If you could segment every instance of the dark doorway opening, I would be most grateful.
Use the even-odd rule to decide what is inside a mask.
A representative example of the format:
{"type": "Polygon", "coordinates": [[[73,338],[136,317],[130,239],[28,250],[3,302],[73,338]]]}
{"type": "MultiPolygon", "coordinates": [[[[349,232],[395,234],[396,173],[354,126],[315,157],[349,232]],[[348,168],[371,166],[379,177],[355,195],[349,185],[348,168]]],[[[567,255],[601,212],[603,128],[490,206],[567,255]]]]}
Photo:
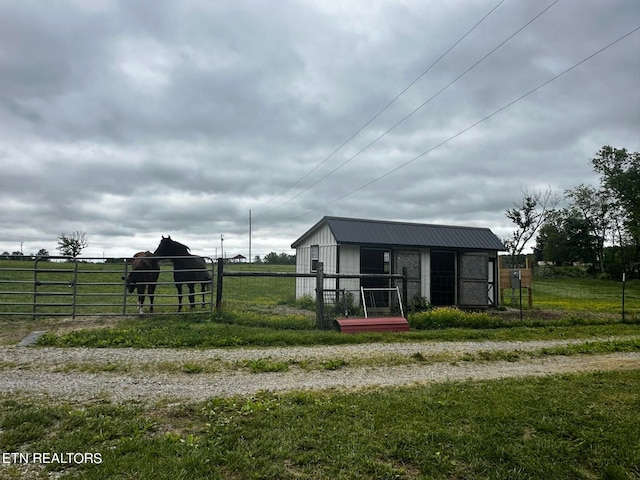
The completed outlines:
{"type": "Polygon", "coordinates": [[[431,273],[430,278],[431,282],[431,304],[435,306],[439,306],[456,305],[456,260],[457,256],[455,252],[445,251],[432,251],[430,256],[431,260],[431,273]]]}
{"type": "MultiPolygon", "coordinates": [[[[383,249],[371,249],[361,248],[360,253],[360,269],[362,274],[390,274],[391,270],[390,257],[390,251],[383,249]]],[[[369,297],[367,300],[367,305],[375,305],[375,307],[389,308],[389,292],[380,291],[378,292],[368,292],[369,297]]],[[[366,289],[369,288],[389,288],[389,279],[383,277],[379,278],[361,278],[361,286],[366,289]]]]}

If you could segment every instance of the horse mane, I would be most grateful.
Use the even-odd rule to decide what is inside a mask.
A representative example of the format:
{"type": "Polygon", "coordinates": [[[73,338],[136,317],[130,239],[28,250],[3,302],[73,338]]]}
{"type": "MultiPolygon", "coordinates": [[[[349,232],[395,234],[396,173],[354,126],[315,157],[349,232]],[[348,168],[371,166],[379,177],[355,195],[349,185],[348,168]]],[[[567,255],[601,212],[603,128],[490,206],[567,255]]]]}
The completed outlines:
{"type": "Polygon", "coordinates": [[[175,242],[180,248],[184,248],[187,253],[191,253],[191,249],[184,244],[185,243],[175,242]]]}
{"type": "Polygon", "coordinates": [[[179,242],[174,240],[169,236],[166,237],[162,236],[162,242],[168,241],[171,245],[173,249],[179,249],[185,252],[185,254],[190,255],[190,248],[187,246],[179,242]]]}
{"type": "Polygon", "coordinates": [[[181,243],[174,240],[172,240],[173,243],[180,248],[186,251],[186,252],[190,254],[190,248],[187,246],[181,243]]]}

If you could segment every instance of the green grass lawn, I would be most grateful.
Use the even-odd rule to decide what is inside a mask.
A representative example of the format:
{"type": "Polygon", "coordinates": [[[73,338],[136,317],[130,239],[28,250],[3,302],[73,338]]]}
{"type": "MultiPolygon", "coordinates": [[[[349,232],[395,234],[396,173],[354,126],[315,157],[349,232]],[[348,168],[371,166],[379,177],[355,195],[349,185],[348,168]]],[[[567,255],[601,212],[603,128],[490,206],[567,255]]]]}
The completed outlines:
{"type": "Polygon", "coordinates": [[[397,333],[389,332],[376,332],[347,335],[334,331],[318,331],[313,325],[311,318],[296,314],[266,315],[240,311],[212,321],[201,316],[193,315],[125,319],[110,328],[92,328],[59,333],[54,330],[40,338],[39,346],[121,347],[152,348],[165,347],[175,348],[186,347],[206,348],[217,347],[323,345],[389,342],[494,340],[538,340],[562,338],[590,338],[614,336],[637,335],[640,331],[639,323],[604,322],[599,321],[595,323],[566,321],[549,321],[537,326],[520,326],[511,322],[508,328],[444,328],[417,330],[397,333]]]}
{"type": "MultiPolygon", "coordinates": [[[[29,466],[0,463],[0,478],[78,478],[239,479],[250,478],[299,479],[450,479],[454,478],[521,479],[640,479],[640,371],[622,371],[494,381],[470,381],[401,388],[255,395],[195,403],[159,399],[153,404],[134,402],[118,403],[99,398],[84,404],[15,394],[0,394],[0,452],[82,452],[99,454],[100,464],[29,466]]],[[[314,329],[314,312],[297,308],[292,298],[294,279],[226,278],[224,283],[230,299],[224,310],[213,315],[191,314],[121,318],[106,327],[57,332],[55,323],[0,317],[2,333],[15,329],[51,329],[40,345],[98,347],[215,347],[305,345],[406,341],[519,340],[582,338],[581,345],[539,351],[539,356],[638,351],[638,340],[590,342],[597,337],[638,336],[638,284],[628,284],[627,322],[622,323],[616,296],[621,284],[573,279],[534,279],[534,309],[525,312],[525,322],[509,317],[503,321],[465,314],[437,315],[439,327],[407,332],[348,335],[314,329]],[[546,318],[547,310],[562,311],[546,318]]],[[[277,365],[247,365],[257,376],[277,365]]],[[[189,365],[182,372],[196,375],[206,370],[204,365],[189,365]]],[[[481,361],[504,359],[498,356],[458,360],[481,361]]],[[[228,268],[253,270],[256,266],[237,265],[228,268]]],[[[64,281],[69,272],[52,272],[64,281]]],[[[120,273],[110,272],[116,283],[120,273]]]]}
{"type": "MultiPolygon", "coordinates": [[[[549,309],[568,310],[578,312],[596,312],[621,314],[622,308],[622,283],[613,281],[592,279],[534,278],[534,307],[542,309],[549,309]]],[[[640,315],[640,283],[637,279],[626,283],[625,290],[625,311],[630,315],[640,315]]]]}
{"type": "MultiPolygon", "coordinates": [[[[101,464],[47,465],[38,477],[32,471],[28,478],[44,478],[55,472],[58,478],[104,479],[108,478],[211,479],[271,478],[276,479],[449,479],[453,478],[520,479],[631,479],[640,477],[640,422],[637,414],[640,407],[640,371],[613,372],[493,381],[447,383],[423,386],[343,392],[268,394],[195,403],[160,402],[150,406],[137,403],[116,404],[99,400],[80,405],[72,402],[53,402],[0,394],[0,452],[88,452],[99,455],[101,464]]],[[[1,478],[20,478],[25,466],[1,465],[1,478]]]]}

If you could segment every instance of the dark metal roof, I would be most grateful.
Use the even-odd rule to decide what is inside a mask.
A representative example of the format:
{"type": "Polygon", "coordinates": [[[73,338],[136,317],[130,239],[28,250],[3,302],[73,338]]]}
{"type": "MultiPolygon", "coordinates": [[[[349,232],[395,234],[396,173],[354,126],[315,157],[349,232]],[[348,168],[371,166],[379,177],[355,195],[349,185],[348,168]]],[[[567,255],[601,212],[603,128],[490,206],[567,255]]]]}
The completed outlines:
{"type": "Polygon", "coordinates": [[[505,250],[503,244],[491,230],[486,228],[424,224],[335,217],[325,217],[291,245],[292,249],[322,225],[327,224],[338,244],[378,245],[391,246],[422,247],[434,247],[491,250],[505,250]]]}

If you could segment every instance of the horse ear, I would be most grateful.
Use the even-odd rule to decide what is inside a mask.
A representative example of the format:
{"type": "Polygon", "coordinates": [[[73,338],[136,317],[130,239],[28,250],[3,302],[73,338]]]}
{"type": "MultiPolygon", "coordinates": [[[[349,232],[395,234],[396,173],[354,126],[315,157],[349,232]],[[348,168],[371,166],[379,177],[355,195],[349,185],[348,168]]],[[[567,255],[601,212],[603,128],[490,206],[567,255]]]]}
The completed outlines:
{"type": "Polygon", "coordinates": [[[164,241],[165,238],[162,234],[161,236],[164,241]]]}

